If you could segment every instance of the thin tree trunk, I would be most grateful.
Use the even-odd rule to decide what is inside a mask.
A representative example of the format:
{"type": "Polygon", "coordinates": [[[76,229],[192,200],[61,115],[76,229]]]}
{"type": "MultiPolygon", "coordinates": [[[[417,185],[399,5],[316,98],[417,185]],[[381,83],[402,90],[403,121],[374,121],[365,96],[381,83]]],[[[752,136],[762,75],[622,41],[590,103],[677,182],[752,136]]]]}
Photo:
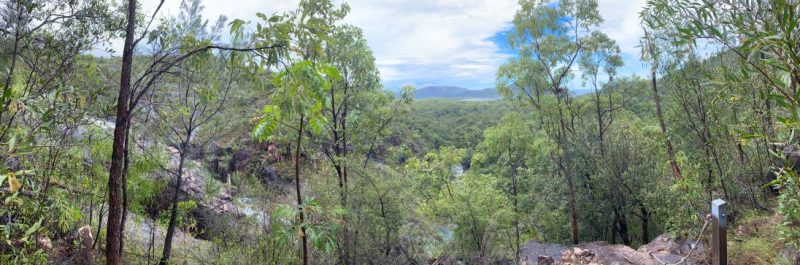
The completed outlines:
{"type": "Polygon", "coordinates": [[[641,202],[640,201],[639,206],[640,212],[642,240],[641,243],[646,245],[649,241],[649,214],[650,214],[641,202]]]}
{"type": "Polygon", "coordinates": [[[578,232],[576,203],[573,179],[573,168],[571,155],[564,117],[563,111],[559,105],[561,142],[561,146],[563,150],[563,155],[565,175],[566,175],[569,192],[569,205],[571,213],[571,224],[572,240],[573,244],[578,244],[579,240],[578,232]]]}
{"type": "Polygon", "coordinates": [[[515,262],[520,262],[520,239],[519,216],[518,198],[517,196],[518,192],[517,185],[517,176],[515,166],[513,162],[511,144],[513,142],[509,141],[509,145],[508,154],[509,158],[510,170],[512,181],[512,190],[514,213],[515,237],[515,262]]]}
{"type": "Polygon", "coordinates": [[[351,253],[354,249],[352,240],[353,240],[349,224],[349,217],[347,209],[348,201],[348,174],[347,161],[346,161],[348,153],[347,138],[347,117],[348,111],[347,84],[344,88],[345,101],[343,104],[343,111],[341,120],[342,130],[342,146],[341,150],[343,159],[345,159],[345,163],[342,167],[343,175],[342,206],[345,211],[343,218],[344,223],[343,227],[345,246],[345,260],[347,264],[354,264],[351,253]]]}
{"type": "Polygon", "coordinates": [[[515,253],[515,260],[519,263],[520,255],[520,244],[521,246],[520,237],[520,230],[519,215],[519,211],[517,193],[517,179],[514,175],[512,180],[513,184],[513,192],[514,200],[515,222],[515,242],[516,246],[515,253]]]}
{"type": "MultiPolygon", "coordinates": [[[[164,265],[168,264],[171,254],[172,243],[176,227],[177,215],[177,211],[180,192],[180,189],[182,185],[182,174],[188,149],[188,140],[181,143],[180,149],[179,160],[176,177],[176,182],[173,196],[169,222],[163,248],[162,257],[159,263],[160,265],[164,265]]],[[[190,139],[190,133],[187,139],[190,139]]]]}
{"type": "Polygon", "coordinates": [[[303,206],[303,202],[301,190],[300,162],[301,148],[305,119],[304,115],[302,113],[300,116],[300,121],[297,138],[296,139],[296,147],[294,159],[295,173],[295,183],[296,195],[299,218],[300,231],[300,235],[302,243],[302,256],[303,264],[306,265],[308,264],[308,256],[307,241],[306,230],[304,225],[305,219],[303,206]]]}
{"type": "Polygon", "coordinates": [[[130,93],[131,72],[133,55],[133,41],[135,36],[136,0],[128,0],[126,35],[124,44],[120,82],[120,88],[117,100],[117,112],[112,149],[112,159],[109,171],[109,180],[108,184],[109,192],[109,213],[107,223],[106,244],[106,262],[110,265],[118,265],[121,261],[120,250],[121,224],[122,211],[121,206],[120,190],[123,172],[125,136],[129,119],[128,104],[130,93]]]}
{"type": "Polygon", "coordinates": [[[122,185],[121,189],[122,193],[122,214],[120,226],[121,233],[119,239],[120,243],[119,247],[120,251],[120,257],[124,256],[124,237],[125,225],[127,218],[129,202],[128,194],[127,179],[129,169],[130,157],[129,147],[130,127],[130,120],[128,120],[128,124],[126,127],[125,141],[124,148],[124,160],[122,176],[122,185]]]}
{"type": "Polygon", "coordinates": [[[0,121],[8,107],[9,97],[11,93],[11,83],[13,80],[14,73],[18,55],[19,50],[20,32],[21,28],[19,20],[22,18],[22,14],[23,10],[20,2],[17,2],[17,18],[15,31],[14,38],[14,43],[12,55],[11,62],[9,66],[8,74],[6,78],[2,94],[2,102],[0,102],[2,105],[2,109],[0,109],[0,121]]]}
{"type": "Polygon", "coordinates": [[[600,93],[595,84],[595,100],[596,114],[598,125],[598,140],[601,157],[605,158],[604,132],[603,112],[602,111],[600,101],[600,93]]]}
{"type": "Polygon", "coordinates": [[[97,244],[100,237],[100,234],[102,227],[103,212],[105,211],[105,206],[101,204],[100,207],[98,214],[98,225],[96,234],[99,236],[96,236],[92,245],[92,249],[96,249],[97,244]]]}
{"type": "Polygon", "coordinates": [[[665,138],[666,149],[669,159],[670,166],[674,177],[677,180],[683,179],[681,171],[675,159],[674,150],[670,139],[667,130],[662,112],[660,98],[657,87],[657,74],[654,68],[651,72],[651,85],[655,102],[657,115],[659,121],[659,125],[663,134],[665,138]]]}

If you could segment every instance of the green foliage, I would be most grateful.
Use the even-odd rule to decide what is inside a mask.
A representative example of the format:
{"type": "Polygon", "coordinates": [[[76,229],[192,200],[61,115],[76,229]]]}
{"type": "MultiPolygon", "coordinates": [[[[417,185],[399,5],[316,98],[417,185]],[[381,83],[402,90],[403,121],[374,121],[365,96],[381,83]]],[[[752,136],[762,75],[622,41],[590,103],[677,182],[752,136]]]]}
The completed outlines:
{"type": "MultiPolygon", "coordinates": [[[[178,226],[189,237],[203,237],[202,245],[180,245],[176,250],[198,247],[204,259],[175,254],[174,263],[200,261],[215,264],[298,264],[301,235],[310,239],[312,264],[422,264],[445,259],[481,264],[515,256],[515,227],[522,239],[561,243],[602,240],[637,247],[664,232],[695,238],[712,198],[725,198],[732,206],[733,226],[760,227],[755,234],[732,237],[730,254],[744,263],[780,263],[775,250],[800,243],[800,177],[785,162],[775,142],[795,143],[799,120],[798,2],[775,0],[757,2],[650,0],[643,11],[643,59],[650,63],[656,80],[620,75],[621,52],[614,39],[599,31],[598,0],[521,0],[508,38],[515,55],[497,70],[497,87],[504,101],[411,100],[415,87],[405,86],[399,92],[383,90],[376,60],[361,29],[341,22],[351,8],[331,1],[302,0],[293,12],[270,14],[256,13],[256,22],[222,18],[212,23],[202,18],[203,8],[199,0],[184,1],[178,16],[155,21],[152,31],[144,18],[136,30],[151,49],[136,49],[134,69],[150,69],[134,75],[134,89],[146,108],[134,110],[127,183],[130,219],[169,218],[162,211],[167,182],[154,173],[172,170],[174,147],[200,180],[204,194],[178,202],[178,226]],[[246,216],[205,213],[211,203],[229,200],[246,216]],[[293,206],[289,169],[298,165],[297,190],[306,201],[293,206]],[[665,143],[671,142],[683,178],[673,179],[665,143]],[[578,83],[594,92],[580,97],[569,91],[578,83]],[[763,186],[780,190],[776,199],[764,194],[763,186]],[[775,218],[760,209],[776,208],[775,218]],[[769,172],[778,172],[776,180],[768,180],[769,172]],[[231,186],[218,181],[230,176],[231,186]],[[217,43],[230,40],[229,48],[217,43]]],[[[98,58],[86,53],[117,35],[124,21],[108,1],[10,1],[0,6],[2,33],[0,44],[0,162],[0,264],[58,263],[62,250],[77,249],[67,237],[86,224],[96,232],[104,216],[111,148],[111,117],[119,58],[98,58]],[[47,236],[57,248],[47,253],[36,241],[47,236]]],[[[138,241],[126,243],[125,261],[147,263],[155,257],[138,241]]]]}
{"type": "Polygon", "coordinates": [[[772,184],[780,187],[781,193],[778,197],[779,204],[777,210],[784,217],[783,228],[779,232],[780,237],[796,247],[800,247],[800,177],[793,171],[790,170],[779,175],[777,179],[772,184]]]}
{"type": "Polygon", "coordinates": [[[330,79],[339,79],[339,75],[336,69],[330,66],[309,61],[301,61],[293,64],[288,68],[276,75],[273,82],[277,88],[273,91],[272,103],[262,109],[263,114],[253,132],[254,136],[261,140],[268,140],[276,131],[283,122],[291,122],[299,116],[300,123],[307,123],[313,132],[317,134],[321,131],[322,127],[327,121],[322,113],[323,103],[331,84],[330,79]]]}
{"type": "MultiPolygon", "coordinates": [[[[415,101],[411,104],[409,115],[400,116],[396,124],[395,133],[411,150],[415,155],[423,155],[428,152],[446,146],[468,149],[472,149],[481,142],[485,129],[498,123],[502,118],[504,113],[515,109],[515,107],[503,101],[467,101],[437,100],[431,99],[415,101]]],[[[468,164],[469,160],[464,162],[468,164]]]]}

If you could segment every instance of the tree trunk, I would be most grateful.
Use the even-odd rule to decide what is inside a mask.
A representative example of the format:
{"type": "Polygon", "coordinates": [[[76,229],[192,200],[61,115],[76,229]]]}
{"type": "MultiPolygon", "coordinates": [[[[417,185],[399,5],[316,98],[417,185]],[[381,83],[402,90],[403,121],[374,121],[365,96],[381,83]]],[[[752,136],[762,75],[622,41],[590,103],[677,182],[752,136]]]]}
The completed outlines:
{"type": "Polygon", "coordinates": [[[305,119],[302,113],[300,116],[300,121],[297,138],[296,139],[296,147],[294,159],[295,173],[296,178],[295,183],[296,195],[299,218],[300,234],[301,239],[302,243],[302,256],[303,264],[306,265],[308,264],[308,256],[307,241],[306,230],[304,225],[305,219],[303,206],[303,202],[301,190],[300,162],[301,148],[304,126],[305,119]]]}
{"type": "Polygon", "coordinates": [[[520,237],[519,218],[519,214],[518,199],[517,194],[518,194],[516,170],[515,166],[513,162],[511,144],[513,143],[509,140],[509,147],[508,152],[509,158],[510,170],[512,181],[512,190],[514,213],[515,237],[515,262],[520,262],[520,237]]]}
{"type": "Polygon", "coordinates": [[[616,221],[616,225],[615,225],[621,239],[625,245],[631,245],[630,237],[629,236],[628,229],[627,220],[623,212],[622,212],[624,209],[615,208],[614,211],[616,221]]]}
{"type": "Polygon", "coordinates": [[[640,202],[639,204],[640,214],[642,234],[642,239],[641,244],[647,244],[649,241],[649,213],[642,203],[640,202]]]}
{"type": "Polygon", "coordinates": [[[573,168],[571,157],[571,155],[564,117],[563,111],[559,105],[561,143],[561,147],[563,150],[564,170],[566,175],[569,193],[569,205],[571,213],[571,231],[573,244],[578,244],[579,240],[578,232],[576,203],[573,179],[573,168]]]}
{"type": "Polygon", "coordinates": [[[19,19],[22,17],[23,8],[21,3],[17,2],[17,11],[16,15],[18,16],[17,24],[15,28],[13,50],[11,56],[11,62],[9,66],[8,74],[6,78],[2,94],[2,101],[0,104],[2,104],[2,108],[0,110],[0,120],[7,109],[10,95],[11,95],[11,82],[13,82],[13,78],[18,55],[19,51],[20,33],[21,27],[19,19]]]}
{"type": "MultiPolygon", "coordinates": [[[[122,193],[122,213],[120,225],[120,229],[122,232],[120,235],[119,240],[120,258],[124,255],[123,251],[124,247],[124,237],[125,225],[127,218],[129,203],[127,182],[127,178],[129,170],[130,158],[129,148],[130,126],[130,120],[128,120],[125,136],[123,165],[121,189],[122,193]]],[[[131,113],[129,112],[129,118],[131,113]]]]}
{"type": "Polygon", "coordinates": [[[516,176],[513,176],[512,183],[513,194],[514,198],[515,226],[515,243],[516,247],[515,252],[515,259],[518,263],[520,259],[520,244],[521,246],[520,237],[520,232],[519,213],[517,193],[517,181],[516,176]]]}
{"type": "MultiPolygon", "coordinates": [[[[176,178],[176,182],[173,195],[170,216],[161,259],[159,263],[160,265],[164,265],[168,264],[171,254],[172,242],[175,230],[176,229],[177,213],[180,191],[182,184],[182,174],[189,146],[188,141],[181,143],[179,157],[180,155],[176,178]]],[[[186,139],[191,139],[190,134],[186,139]]]]}
{"type": "MultiPolygon", "coordinates": [[[[342,167],[343,174],[342,201],[342,207],[345,211],[343,215],[343,220],[344,222],[343,229],[345,245],[345,260],[347,264],[355,264],[352,259],[353,241],[349,224],[350,219],[347,211],[348,199],[348,170],[347,161],[342,167]]],[[[347,85],[345,85],[344,90],[345,96],[343,106],[343,111],[341,120],[342,130],[342,140],[341,157],[346,160],[348,155],[347,136],[347,130],[348,100],[346,96],[347,94],[347,85]]]]}
{"type": "Polygon", "coordinates": [[[655,69],[651,69],[651,86],[653,93],[659,125],[663,134],[665,138],[666,149],[673,175],[677,181],[683,178],[681,171],[675,159],[674,150],[670,138],[669,138],[662,111],[661,106],[660,98],[657,87],[657,74],[655,69]]]}
{"type": "Polygon", "coordinates": [[[595,106],[596,116],[598,124],[598,141],[601,157],[605,158],[604,132],[603,112],[602,111],[600,101],[600,93],[595,84],[595,106]]]}
{"type": "Polygon", "coordinates": [[[106,262],[110,265],[116,265],[120,264],[121,260],[120,238],[122,233],[121,228],[121,205],[120,190],[123,172],[125,136],[129,119],[128,104],[130,93],[131,72],[133,55],[133,41],[135,36],[136,0],[128,0],[126,35],[124,44],[120,82],[120,88],[117,100],[117,112],[112,149],[112,159],[109,171],[109,180],[108,184],[109,192],[109,213],[107,223],[106,244],[106,262]]]}

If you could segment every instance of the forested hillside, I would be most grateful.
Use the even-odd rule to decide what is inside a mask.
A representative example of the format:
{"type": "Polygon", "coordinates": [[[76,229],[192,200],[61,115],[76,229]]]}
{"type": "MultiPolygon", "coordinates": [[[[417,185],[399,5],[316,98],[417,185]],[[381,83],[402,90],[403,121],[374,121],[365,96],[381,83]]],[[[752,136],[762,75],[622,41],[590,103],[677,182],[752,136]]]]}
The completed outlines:
{"type": "Polygon", "coordinates": [[[419,88],[414,95],[414,99],[453,99],[486,100],[499,99],[500,97],[495,88],[476,89],[472,90],[460,87],[448,86],[429,86],[425,87],[419,88]]]}
{"type": "Polygon", "coordinates": [[[0,264],[677,264],[709,264],[709,202],[721,198],[729,203],[728,260],[731,264],[800,264],[800,145],[796,136],[800,123],[800,1],[785,0],[739,1],[649,0],[639,14],[642,33],[638,63],[646,66],[643,74],[623,74],[626,60],[618,42],[601,30],[600,0],[520,0],[503,41],[509,50],[493,81],[501,100],[420,99],[414,86],[386,87],[365,32],[345,22],[353,9],[345,1],[301,0],[291,11],[267,14],[252,9],[258,20],[205,16],[203,0],[181,0],[178,12],[164,16],[163,0],[147,11],[138,0],[0,0],[0,264]]]}

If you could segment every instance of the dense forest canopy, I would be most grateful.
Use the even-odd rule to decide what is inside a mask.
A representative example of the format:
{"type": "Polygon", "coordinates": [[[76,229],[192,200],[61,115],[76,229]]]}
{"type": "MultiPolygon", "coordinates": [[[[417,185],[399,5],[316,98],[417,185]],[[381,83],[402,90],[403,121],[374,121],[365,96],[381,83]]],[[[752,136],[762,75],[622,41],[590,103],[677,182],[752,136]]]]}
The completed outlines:
{"type": "Polygon", "coordinates": [[[301,0],[292,11],[269,14],[253,10],[255,21],[223,17],[206,19],[202,0],[182,0],[176,15],[162,16],[163,0],[147,11],[138,0],[1,0],[0,11],[0,264],[543,264],[558,263],[665,264],[653,250],[660,241],[687,247],[664,255],[685,264],[708,264],[709,223],[710,201],[723,198],[729,205],[729,261],[735,264],[800,264],[800,145],[796,137],[800,121],[800,0],[648,0],[639,13],[641,32],[639,61],[646,71],[636,75],[621,71],[627,60],[619,44],[603,27],[599,0],[520,0],[503,40],[510,51],[492,81],[502,99],[415,99],[415,86],[386,87],[364,30],[345,22],[353,7],[340,0],[301,0]],[[100,57],[99,51],[122,41],[121,49],[100,57]]]}

